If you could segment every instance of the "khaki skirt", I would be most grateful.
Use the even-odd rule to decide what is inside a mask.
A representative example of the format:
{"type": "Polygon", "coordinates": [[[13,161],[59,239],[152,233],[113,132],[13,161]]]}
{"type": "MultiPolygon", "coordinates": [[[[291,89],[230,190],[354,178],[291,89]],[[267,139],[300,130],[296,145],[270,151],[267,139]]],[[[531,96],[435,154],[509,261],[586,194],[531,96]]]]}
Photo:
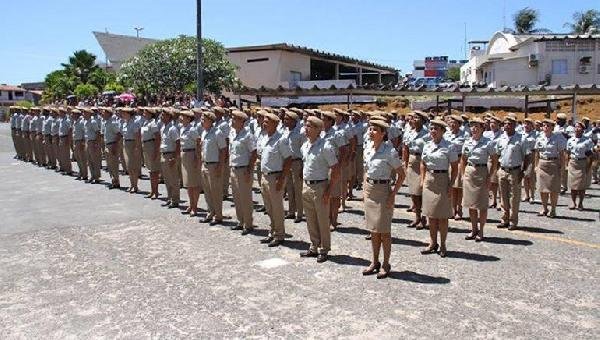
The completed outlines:
{"type": "Polygon", "coordinates": [[[423,192],[420,182],[421,181],[420,172],[421,157],[416,155],[411,154],[409,157],[408,166],[406,172],[406,182],[408,186],[408,190],[410,195],[421,196],[423,192]]]}
{"type": "Polygon", "coordinates": [[[427,170],[425,177],[423,192],[422,214],[430,218],[443,219],[449,218],[452,214],[451,212],[450,199],[448,195],[448,189],[450,186],[448,173],[432,173],[427,170]]]}
{"type": "Polygon", "coordinates": [[[181,162],[182,168],[181,170],[182,174],[183,186],[187,188],[199,187],[201,178],[201,170],[195,154],[195,150],[191,151],[181,152],[181,162]]]}
{"type": "Polygon", "coordinates": [[[489,198],[487,185],[488,169],[486,166],[475,167],[470,165],[466,165],[463,181],[463,192],[462,203],[463,207],[469,209],[488,210],[489,198]]]}
{"type": "Polygon", "coordinates": [[[588,160],[586,159],[577,160],[571,157],[568,164],[568,182],[570,190],[585,190],[589,188],[591,184],[591,173],[588,169],[587,164],[588,160]]]}
{"type": "MultiPolygon", "coordinates": [[[[496,169],[496,171],[490,174],[489,175],[490,179],[490,183],[497,184],[499,183],[498,175],[497,173],[498,169],[496,169]]],[[[488,159],[487,168],[490,169],[492,168],[492,160],[490,159],[488,159]]]]}
{"type": "Polygon", "coordinates": [[[156,149],[154,141],[150,141],[142,143],[143,154],[144,162],[145,167],[151,172],[160,172],[161,168],[160,154],[155,158],[156,149]]]}
{"type": "Polygon", "coordinates": [[[537,184],[540,193],[556,193],[560,192],[561,188],[561,184],[560,163],[559,159],[553,160],[549,160],[539,159],[536,171],[537,176],[536,179],[537,184]]]}
{"type": "Polygon", "coordinates": [[[391,225],[393,213],[393,208],[387,208],[387,201],[388,197],[391,192],[391,188],[389,184],[373,184],[365,182],[363,187],[364,193],[364,206],[366,222],[367,227],[370,231],[378,233],[391,233],[391,225]]]}
{"type": "Polygon", "coordinates": [[[139,151],[135,149],[135,141],[124,141],[124,156],[125,162],[128,172],[134,175],[139,175],[141,172],[141,155],[139,151]]]}

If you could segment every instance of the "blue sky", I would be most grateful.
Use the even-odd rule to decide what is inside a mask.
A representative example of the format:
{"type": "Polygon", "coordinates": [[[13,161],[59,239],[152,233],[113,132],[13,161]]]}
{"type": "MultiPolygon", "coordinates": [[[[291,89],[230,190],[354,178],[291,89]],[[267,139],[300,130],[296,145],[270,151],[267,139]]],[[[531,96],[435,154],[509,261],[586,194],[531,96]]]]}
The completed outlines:
{"type": "MultiPolygon", "coordinates": [[[[558,32],[565,32],[564,23],[571,20],[572,13],[589,9],[600,9],[600,2],[584,0],[557,1],[485,0],[423,1],[377,0],[203,0],[203,35],[220,41],[227,47],[286,42],[359,58],[399,68],[404,72],[412,70],[412,61],[430,55],[447,55],[454,60],[464,58],[464,46],[465,22],[468,40],[490,39],[492,33],[503,28],[503,8],[505,8],[507,26],[512,26],[512,13],[526,6],[538,9],[541,15],[539,26],[558,32]]],[[[4,1],[1,6],[3,32],[0,36],[0,83],[18,84],[22,82],[41,81],[47,73],[60,67],[76,49],[86,49],[104,60],[104,56],[91,31],[107,31],[112,33],[136,35],[133,26],[145,27],[142,36],[152,38],[168,38],[183,34],[195,34],[195,0],[105,0],[99,1],[77,0],[38,0],[30,2],[4,1]]]]}

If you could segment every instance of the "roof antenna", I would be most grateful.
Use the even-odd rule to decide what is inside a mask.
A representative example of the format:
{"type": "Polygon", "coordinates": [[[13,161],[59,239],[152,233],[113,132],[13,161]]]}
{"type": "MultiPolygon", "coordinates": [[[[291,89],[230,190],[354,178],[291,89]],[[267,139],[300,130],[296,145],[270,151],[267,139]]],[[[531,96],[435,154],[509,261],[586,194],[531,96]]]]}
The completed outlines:
{"type": "Polygon", "coordinates": [[[502,16],[503,24],[503,32],[504,34],[507,30],[506,23],[506,0],[503,0],[503,9],[502,13],[503,17],[502,16]]]}

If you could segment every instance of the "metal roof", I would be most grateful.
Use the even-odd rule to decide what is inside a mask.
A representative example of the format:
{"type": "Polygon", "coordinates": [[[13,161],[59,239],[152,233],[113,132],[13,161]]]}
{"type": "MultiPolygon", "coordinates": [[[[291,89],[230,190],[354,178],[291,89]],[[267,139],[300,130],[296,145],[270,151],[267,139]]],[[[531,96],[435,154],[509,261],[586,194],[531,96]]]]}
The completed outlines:
{"type": "Polygon", "coordinates": [[[281,86],[277,88],[273,89],[263,87],[259,88],[251,88],[243,87],[233,92],[239,95],[256,95],[266,97],[311,96],[352,95],[393,96],[427,96],[436,95],[459,96],[478,96],[501,95],[509,96],[524,95],[571,95],[575,93],[579,95],[600,95],[600,84],[577,85],[579,84],[565,86],[557,85],[546,86],[542,85],[512,86],[504,86],[500,88],[474,87],[463,87],[457,86],[447,87],[427,88],[423,86],[415,89],[411,89],[407,87],[394,87],[387,85],[377,85],[373,84],[360,87],[355,87],[351,85],[346,88],[337,88],[333,85],[327,88],[319,88],[316,84],[313,88],[307,89],[297,87],[293,89],[286,89],[281,86]]]}
{"type": "Polygon", "coordinates": [[[395,73],[397,69],[393,67],[379,64],[346,56],[314,49],[306,47],[293,45],[285,43],[280,43],[276,44],[227,48],[228,52],[245,52],[260,51],[279,50],[303,54],[320,58],[333,60],[345,63],[353,64],[357,64],[361,66],[381,70],[385,70],[391,73],[395,73]]]}
{"type": "Polygon", "coordinates": [[[119,64],[134,56],[144,47],[159,40],[144,38],[138,38],[134,36],[120,35],[101,32],[93,32],[93,33],[109,61],[114,64],[119,64]]]}

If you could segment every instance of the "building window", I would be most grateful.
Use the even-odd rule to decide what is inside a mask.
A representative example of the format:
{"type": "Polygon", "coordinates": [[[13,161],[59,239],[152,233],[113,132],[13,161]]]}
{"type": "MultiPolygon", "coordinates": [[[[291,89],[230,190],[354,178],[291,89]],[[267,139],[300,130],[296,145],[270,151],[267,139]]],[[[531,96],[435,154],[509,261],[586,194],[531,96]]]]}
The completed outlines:
{"type": "Polygon", "coordinates": [[[263,58],[247,59],[247,63],[251,63],[258,62],[268,61],[270,59],[266,57],[263,58]]]}
{"type": "Polygon", "coordinates": [[[552,74],[559,75],[564,75],[568,74],[567,61],[566,59],[558,59],[556,60],[552,60],[552,74]]]}
{"type": "Polygon", "coordinates": [[[290,71],[290,81],[295,83],[298,82],[302,80],[302,76],[301,72],[294,71],[290,71]]]}

